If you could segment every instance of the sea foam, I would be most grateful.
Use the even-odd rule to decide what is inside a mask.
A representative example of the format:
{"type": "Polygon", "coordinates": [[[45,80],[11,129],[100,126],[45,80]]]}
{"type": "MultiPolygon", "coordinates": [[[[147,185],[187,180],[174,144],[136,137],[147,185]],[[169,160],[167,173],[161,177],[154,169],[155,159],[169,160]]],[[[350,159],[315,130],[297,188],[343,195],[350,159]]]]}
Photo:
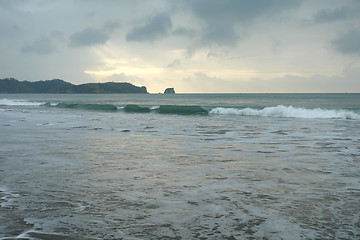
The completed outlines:
{"type": "Polygon", "coordinates": [[[0,105],[9,106],[39,106],[45,104],[44,102],[33,102],[25,100],[20,99],[14,100],[16,99],[0,99],[0,105]]]}
{"type": "Polygon", "coordinates": [[[347,110],[337,110],[319,109],[321,108],[314,109],[298,108],[296,107],[279,105],[274,107],[267,107],[262,109],[246,108],[241,109],[231,108],[226,108],[218,107],[211,110],[209,114],[220,115],[232,115],[255,116],[277,117],[294,118],[303,118],[314,119],[318,118],[323,119],[351,119],[360,120],[360,115],[354,112],[347,110]]]}

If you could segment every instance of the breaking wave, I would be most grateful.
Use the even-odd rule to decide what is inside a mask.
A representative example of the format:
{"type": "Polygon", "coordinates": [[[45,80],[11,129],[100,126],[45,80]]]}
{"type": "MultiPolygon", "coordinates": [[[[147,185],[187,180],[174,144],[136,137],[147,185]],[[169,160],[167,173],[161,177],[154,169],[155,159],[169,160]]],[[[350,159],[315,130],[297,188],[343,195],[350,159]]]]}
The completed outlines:
{"type": "Polygon", "coordinates": [[[199,106],[188,106],[170,105],[162,105],[156,110],[160,113],[167,114],[172,114],[189,115],[198,114],[203,115],[207,115],[208,113],[208,111],[203,108],[199,106]]]}
{"type": "Polygon", "coordinates": [[[77,103],[49,102],[31,101],[20,99],[5,99],[0,99],[0,106],[43,106],[59,108],[84,110],[97,111],[121,111],[129,113],[156,113],[165,114],[188,115],[227,115],[250,116],[275,117],[290,118],[317,119],[341,119],[360,120],[360,113],[359,109],[329,109],[315,108],[313,109],[298,107],[280,105],[276,106],[261,108],[263,109],[250,107],[243,108],[229,107],[216,107],[212,108],[193,105],[177,105],[143,106],[132,104],[117,106],[110,104],[77,103]]]}
{"type": "Polygon", "coordinates": [[[139,113],[147,113],[151,112],[163,114],[168,114],[187,115],[207,115],[208,113],[209,112],[200,106],[196,106],[176,105],[166,105],[156,106],[146,107],[137,105],[133,105],[131,104],[119,109],[126,111],[124,112],[139,113]]]}
{"type": "Polygon", "coordinates": [[[215,115],[231,115],[254,116],[276,117],[295,118],[304,118],[313,119],[317,118],[322,119],[351,119],[360,120],[360,115],[354,112],[347,110],[335,110],[319,109],[321,108],[314,109],[298,108],[296,107],[279,105],[274,107],[267,107],[263,109],[245,108],[241,109],[231,108],[226,108],[218,107],[213,109],[208,113],[215,115]]]}
{"type": "MultiPolygon", "coordinates": [[[[58,103],[58,104],[54,106],[60,108],[77,109],[88,110],[107,111],[115,111],[119,109],[115,106],[111,104],[89,104],[71,103],[58,103]]],[[[47,106],[52,106],[52,104],[50,103],[46,103],[47,106]]]]}
{"type": "Polygon", "coordinates": [[[134,105],[130,104],[132,105],[127,105],[122,109],[126,112],[141,113],[146,113],[150,112],[150,108],[148,107],[144,107],[136,105],[134,105]]]}
{"type": "Polygon", "coordinates": [[[34,102],[20,99],[14,100],[16,99],[0,99],[0,105],[7,106],[39,106],[45,104],[44,102],[34,102]]]}

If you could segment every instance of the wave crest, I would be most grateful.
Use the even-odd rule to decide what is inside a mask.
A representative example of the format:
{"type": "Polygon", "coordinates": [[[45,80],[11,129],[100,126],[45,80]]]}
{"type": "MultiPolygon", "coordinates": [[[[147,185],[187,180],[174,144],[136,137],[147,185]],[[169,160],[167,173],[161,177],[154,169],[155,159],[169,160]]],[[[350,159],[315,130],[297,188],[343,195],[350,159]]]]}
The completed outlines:
{"type": "Polygon", "coordinates": [[[56,105],[55,106],[55,107],[62,108],[75,109],[88,110],[107,111],[116,111],[117,109],[117,107],[113,105],[109,104],[89,104],[71,103],[60,103],[56,105]]]}
{"type": "Polygon", "coordinates": [[[128,104],[130,105],[126,105],[123,109],[126,111],[124,112],[140,113],[146,113],[150,112],[150,108],[148,107],[143,107],[138,105],[128,104]]]}
{"type": "Polygon", "coordinates": [[[274,107],[267,107],[263,109],[244,108],[242,109],[230,108],[226,108],[218,107],[213,109],[208,113],[216,115],[232,115],[255,116],[277,117],[294,118],[304,118],[313,119],[317,118],[324,119],[335,119],[333,118],[342,119],[353,119],[360,120],[360,115],[354,112],[346,110],[335,110],[319,109],[321,108],[314,109],[298,108],[296,107],[279,105],[274,107]]]}
{"type": "Polygon", "coordinates": [[[162,105],[156,110],[160,113],[165,114],[170,114],[189,115],[206,115],[209,113],[205,109],[200,106],[189,106],[171,105],[162,105]]]}
{"type": "Polygon", "coordinates": [[[7,106],[39,106],[44,104],[44,102],[33,102],[25,100],[20,99],[14,100],[16,99],[0,99],[0,105],[7,106]]]}

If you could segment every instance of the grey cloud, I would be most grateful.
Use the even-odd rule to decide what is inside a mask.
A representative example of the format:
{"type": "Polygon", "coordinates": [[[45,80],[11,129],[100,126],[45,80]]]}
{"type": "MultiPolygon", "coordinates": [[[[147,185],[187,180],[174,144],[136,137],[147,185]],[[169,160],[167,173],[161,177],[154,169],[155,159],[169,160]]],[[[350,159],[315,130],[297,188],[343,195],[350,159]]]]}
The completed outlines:
{"type": "Polygon", "coordinates": [[[163,14],[157,14],[147,21],[144,25],[136,27],[129,32],[126,36],[126,40],[129,41],[137,41],[141,42],[145,41],[149,41],[151,42],[157,39],[167,35],[171,29],[172,25],[172,23],[170,18],[167,14],[161,13],[163,14]]]}
{"type": "Polygon", "coordinates": [[[212,23],[206,26],[205,31],[203,35],[203,42],[207,44],[216,43],[220,45],[222,45],[235,46],[238,40],[242,39],[241,38],[236,32],[234,29],[234,25],[233,24],[229,24],[218,22],[212,22],[212,23]]]}
{"type": "Polygon", "coordinates": [[[93,45],[104,44],[109,39],[109,35],[107,34],[102,30],[91,28],[87,28],[83,30],[83,31],[72,34],[69,39],[70,41],[70,46],[73,47],[92,46],[93,45]]]}
{"type": "Polygon", "coordinates": [[[347,7],[341,7],[343,8],[338,8],[332,9],[322,10],[318,12],[314,15],[314,21],[317,22],[331,22],[335,21],[348,19],[354,17],[359,16],[360,12],[360,9],[353,8],[347,7]]]}
{"type": "Polygon", "coordinates": [[[173,35],[186,36],[190,38],[192,38],[196,36],[196,30],[191,28],[179,27],[175,29],[172,33],[173,35]]]}
{"type": "Polygon", "coordinates": [[[332,47],[339,52],[343,54],[360,54],[360,29],[353,29],[339,36],[331,42],[332,47]]]}
{"type": "Polygon", "coordinates": [[[204,92],[217,92],[220,85],[222,91],[227,92],[292,92],[296,93],[311,92],[358,92],[360,89],[360,82],[357,80],[360,72],[358,69],[348,68],[350,69],[345,69],[341,75],[332,76],[316,75],[309,77],[305,77],[290,75],[286,75],[282,77],[265,80],[260,78],[255,78],[245,81],[231,81],[216,77],[212,77],[200,72],[194,73],[193,77],[186,80],[191,82],[195,89],[199,89],[204,92]]]}
{"type": "Polygon", "coordinates": [[[114,22],[107,22],[102,29],[91,28],[91,27],[85,29],[79,32],[77,32],[71,35],[69,39],[70,41],[69,46],[74,47],[78,47],[89,46],[105,44],[109,39],[111,34],[115,29],[119,27],[119,24],[118,24],[114,22]]]}
{"type": "Polygon", "coordinates": [[[120,27],[120,25],[116,22],[108,21],[110,22],[106,22],[104,25],[104,26],[103,30],[108,33],[110,34],[111,33],[116,29],[120,27]]]}
{"type": "Polygon", "coordinates": [[[225,56],[223,55],[225,54],[214,51],[210,51],[209,53],[208,51],[207,58],[207,59],[216,58],[220,58],[225,56]]]}
{"type": "Polygon", "coordinates": [[[0,9],[4,11],[4,10],[8,11],[12,11],[17,8],[15,7],[20,3],[24,2],[23,0],[21,1],[14,1],[0,0],[0,9]]]}
{"type": "MultiPolygon", "coordinates": [[[[222,86],[227,86],[231,85],[224,80],[220,78],[215,77],[211,77],[201,72],[195,72],[192,77],[186,79],[187,82],[191,82],[191,84],[193,87],[193,89],[201,89],[200,93],[201,92],[208,92],[206,93],[216,92],[218,88],[219,90],[219,85],[222,86]]],[[[227,89],[222,90],[226,92],[227,89]]]]}
{"type": "Polygon", "coordinates": [[[221,45],[227,45],[231,46],[236,44],[239,39],[241,39],[236,30],[236,25],[248,26],[255,20],[260,17],[264,18],[268,20],[287,10],[295,8],[299,6],[302,0],[287,1],[289,0],[259,0],[255,1],[251,0],[225,0],[221,1],[213,0],[200,0],[196,1],[188,0],[183,2],[187,8],[188,8],[201,20],[200,23],[204,25],[204,30],[202,38],[204,43],[209,43],[207,44],[215,43],[221,45]]]}
{"type": "Polygon", "coordinates": [[[7,22],[1,22],[0,20],[0,32],[2,33],[2,37],[5,38],[9,38],[14,37],[18,34],[21,33],[21,29],[18,25],[14,24],[11,25],[6,23],[7,22]]]}
{"type": "Polygon", "coordinates": [[[147,82],[144,79],[136,76],[130,75],[126,75],[123,73],[119,73],[121,74],[114,74],[107,78],[106,81],[121,82],[130,82],[136,85],[143,85],[147,82]]]}
{"type": "Polygon", "coordinates": [[[42,38],[40,39],[35,41],[29,44],[24,45],[21,49],[21,52],[24,53],[31,53],[41,55],[46,55],[55,52],[55,47],[49,38],[42,38]]]}
{"type": "Polygon", "coordinates": [[[62,41],[63,37],[63,33],[59,31],[53,31],[50,33],[50,37],[53,39],[61,39],[62,41]]]}
{"type": "Polygon", "coordinates": [[[188,48],[187,49],[187,50],[185,54],[184,53],[185,58],[191,58],[195,53],[196,51],[197,50],[191,47],[190,47],[188,48]]]}
{"type": "Polygon", "coordinates": [[[318,74],[310,77],[304,77],[289,75],[280,78],[276,78],[269,80],[265,80],[259,79],[259,81],[252,81],[255,89],[260,89],[263,91],[269,91],[296,92],[358,92],[360,89],[360,83],[358,79],[359,70],[350,68],[343,71],[340,75],[331,76],[327,76],[318,74]]]}
{"type": "Polygon", "coordinates": [[[173,68],[181,65],[181,63],[179,59],[174,60],[172,63],[171,63],[167,65],[167,68],[173,68]]]}
{"type": "Polygon", "coordinates": [[[260,15],[264,14],[271,15],[284,11],[290,8],[297,7],[300,1],[296,0],[295,1],[279,0],[259,0],[255,1],[251,0],[225,0],[221,1],[213,0],[200,0],[196,1],[188,0],[186,3],[193,12],[198,16],[203,19],[207,21],[226,20],[230,23],[230,20],[237,21],[242,21],[244,22],[252,20],[260,15]]]}

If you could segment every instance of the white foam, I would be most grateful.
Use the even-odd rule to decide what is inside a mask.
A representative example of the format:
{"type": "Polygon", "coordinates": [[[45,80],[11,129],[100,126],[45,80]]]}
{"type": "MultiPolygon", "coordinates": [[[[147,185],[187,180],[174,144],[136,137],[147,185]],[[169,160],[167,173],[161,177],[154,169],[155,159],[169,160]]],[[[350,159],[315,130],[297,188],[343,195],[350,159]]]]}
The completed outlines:
{"type": "Polygon", "coordinates": [[[152,110],[156,110],[161,106],[153,106],[149,108],[152,110]]]}
{"type": "Polygon", "coordinates": [[[5,188],[0,187],[0,192],[4,195],[6,196],[1,197],[0,207],[9,207],[12,203],[14,200],[14,198],[19,198],[20,196],[19,194],[15,194],[10,192],[5,188]]]}
{"type": "Polygon", "coordinates": [[[39,106],[45,104],[45,102],[33,102],[25,100],[19,99],[0,99],[0,105],[11,106],[39,106]]]}
{"type": "Polygon", "coordinates": [[[296,107],[279,105],[275,107],[267,107],[263,109],[257,110],[259,109],[247,108],[242,109],[228,108],[220,108],[222,107],[215,108],[210,111],[210,114],[219,115],[232,115],[255,116],[277,117],[298,118],[308,118],[313,119],[317,118],[328,119],[336,118],[341,119],[351,119],[360,120],[360,115],[354,112],[346,110],[335,110],[319,109],[321,108],[314,109],[298,108],[296,107]]]}
{"type": "Polygon", "coordinates": [[[49,104],[49,106],[56,106],[60,103],[56,102],[49,102],[45,104],[49,104]]]}
{"type": "Polygon", "coordinates": [[[78,204],[78,207],[74,208],[74,211],[77,212],[81,212],[85,210],[86,208],[90,207],[90,204],[86,205],[78,204]]]}

